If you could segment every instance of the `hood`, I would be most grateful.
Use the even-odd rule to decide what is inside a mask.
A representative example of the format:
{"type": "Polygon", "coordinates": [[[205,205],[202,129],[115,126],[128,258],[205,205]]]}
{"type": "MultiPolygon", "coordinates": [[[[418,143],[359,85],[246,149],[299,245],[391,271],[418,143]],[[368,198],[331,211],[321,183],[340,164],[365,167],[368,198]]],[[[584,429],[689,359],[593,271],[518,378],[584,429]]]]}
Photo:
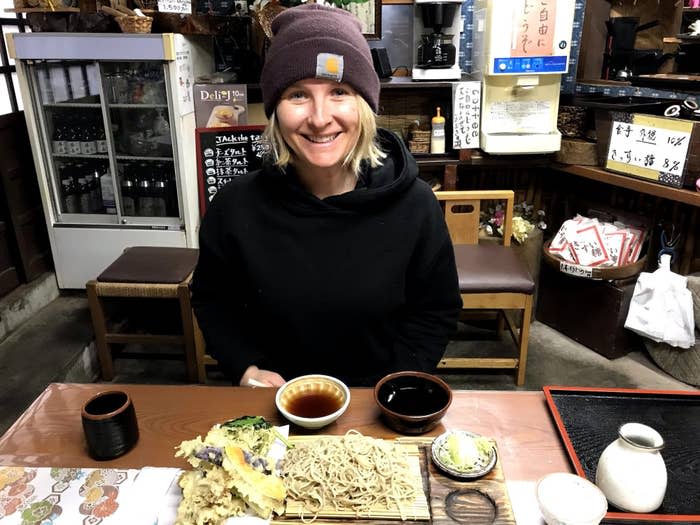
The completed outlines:
{"type": "Polygon", "coordinates": [[[381,166],[374,168],[364,167],[359,176],[357,187],[352,192],[320,199],[310,193],[298,182],[293,166],[288,166],[285,172],[269,164],[262,168],[261,175],[279,197],[281,205],[298,214],[306,215],[311,214],[356,213],[364,210],[384,207],[389,202],[397,198],[413,185],[418,175],[418,168],[414,159],[399,136],[390,130],[378,128],[379,147],[387,154],[381,166]]]}

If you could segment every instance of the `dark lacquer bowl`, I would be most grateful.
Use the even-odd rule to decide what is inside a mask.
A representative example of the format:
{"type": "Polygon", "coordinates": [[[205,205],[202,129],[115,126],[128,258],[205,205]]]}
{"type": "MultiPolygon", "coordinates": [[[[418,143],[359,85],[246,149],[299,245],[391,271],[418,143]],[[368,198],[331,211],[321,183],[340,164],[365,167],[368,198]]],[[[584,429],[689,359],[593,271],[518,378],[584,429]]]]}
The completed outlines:
{"type": "Polygon", "coordinates": [[[421,434],[429,431],[437,426],[452,402],[452,392],[449,386],[441,379],[436,376],[422,372],[412,371],[391,373],[381,379],[376,385],[374,391],[374,397],[381,411],[383,419],[387,426],[402,434],[421,434]]]}

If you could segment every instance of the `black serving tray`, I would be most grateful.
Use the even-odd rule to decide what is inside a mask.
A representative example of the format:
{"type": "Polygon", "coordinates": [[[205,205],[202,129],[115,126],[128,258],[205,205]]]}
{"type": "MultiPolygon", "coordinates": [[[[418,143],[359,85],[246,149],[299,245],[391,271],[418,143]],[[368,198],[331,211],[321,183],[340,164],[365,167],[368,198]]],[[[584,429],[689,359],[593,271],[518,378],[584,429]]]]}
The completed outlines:
{"type": "Polygon", "coordinates": [[[621,425],[628,422],[643,423],[657,430],[665,440],[665,446],[661,453],[668,471],[668,484],[666,494],[661,507],[652,513],[640,514],[620,511],[611,505],[605,522],[685,522],[700,522],[700,391],[668,391],[545,386],[543,390],[549,407],[570,459],[578,475],[582,476],[595,483],[597,462],[606,446],[618,437],[618,430],[621,425]]]}

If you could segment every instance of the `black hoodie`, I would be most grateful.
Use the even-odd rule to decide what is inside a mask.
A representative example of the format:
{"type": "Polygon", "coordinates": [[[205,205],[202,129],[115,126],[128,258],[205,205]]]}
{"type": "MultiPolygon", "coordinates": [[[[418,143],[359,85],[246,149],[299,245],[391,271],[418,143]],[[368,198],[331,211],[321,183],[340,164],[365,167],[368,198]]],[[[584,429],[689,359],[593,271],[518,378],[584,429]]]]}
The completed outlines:
{"type": "Polygon", "coordinates": [[[428,185],[417,177],[418,167],[400,139],[391,132],[380,130],[380,146],[388,154],[381,167],[363,170],[354,191],[320,200],[301,186],[291,167],[284,172],[271,166],[231,181],[214,198],[200,228],[200,258],[192,281],[193,305],[207,344],[207,352],[217,359],[222,370],[230,375],[236,385],[249,365],[278,372],[287,380],[302,374],[319,373],[334,375],[352,386],[370,386],[388,372],[403,370],[434,371],[456,323],[461,304],[453,251],[440,206],[428,185]]]}

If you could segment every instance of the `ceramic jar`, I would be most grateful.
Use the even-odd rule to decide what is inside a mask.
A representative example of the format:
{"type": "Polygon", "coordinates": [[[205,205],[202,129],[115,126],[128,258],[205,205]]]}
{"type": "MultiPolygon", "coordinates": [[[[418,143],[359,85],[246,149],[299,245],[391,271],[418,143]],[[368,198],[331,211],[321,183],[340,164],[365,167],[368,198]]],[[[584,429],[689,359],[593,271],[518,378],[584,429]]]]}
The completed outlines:
{"type": "Polygon", "coordinates": [[[639,513],[647,513],[656,510],[662,503],[667,485],[667,470],[660,452],[664,445],[663,437],[651,427],[638,423],[626,423],[619,428],[619,438],[606,447],[599,460],[596,475],[596,484],[602,491],[610,503],[622,510],[639,513]]]}

